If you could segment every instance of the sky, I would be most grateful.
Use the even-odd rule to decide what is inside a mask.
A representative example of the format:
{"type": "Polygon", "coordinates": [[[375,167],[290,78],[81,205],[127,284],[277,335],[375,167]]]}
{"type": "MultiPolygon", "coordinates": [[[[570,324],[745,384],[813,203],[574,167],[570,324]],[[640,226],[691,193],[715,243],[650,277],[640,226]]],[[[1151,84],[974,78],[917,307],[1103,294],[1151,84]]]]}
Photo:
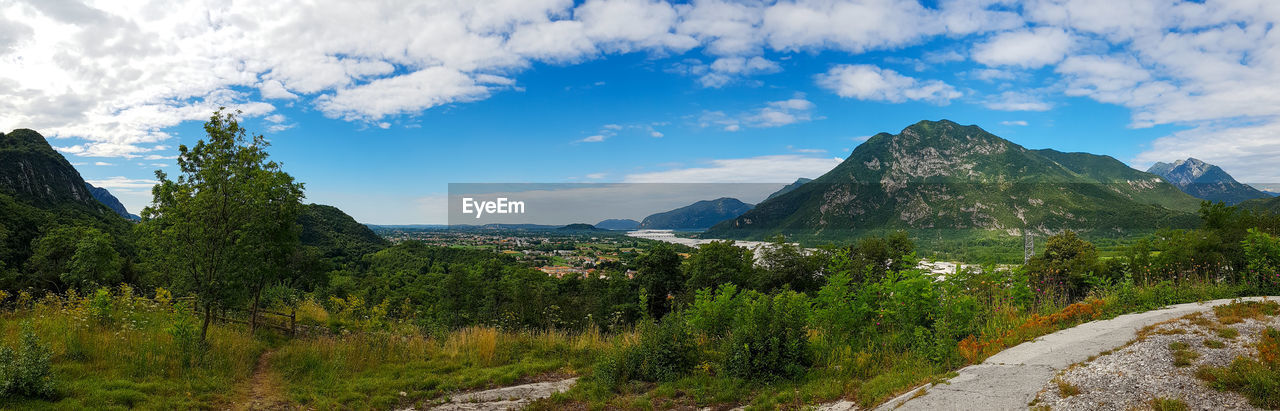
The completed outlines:
{"type": "Polygon", "coordinates": [[[39,131],[93,184],[110,189],[134,214],[147,205],[155,169],[174,174],[177,147],[202,138],[201,124],[220,105],[241,111],[242,124],[271,141],[270,155],[306,187],[307,201],[335,205],[362,222],[377,224],[444,224],[448,183],[781,183],[822,175],[872,134],[898,131],[917,121],[945,119],[976,125],[1026,147],[1108,154],[1138,169],[1191,156],[1220,166],[1244,183],[1280,183],[1280,2],[1266,0],[1142,1],[1091,0],[781,1],[522,0],[392,1],[140,1],[0,0],[0,130],[30,128],[39,131]]]}

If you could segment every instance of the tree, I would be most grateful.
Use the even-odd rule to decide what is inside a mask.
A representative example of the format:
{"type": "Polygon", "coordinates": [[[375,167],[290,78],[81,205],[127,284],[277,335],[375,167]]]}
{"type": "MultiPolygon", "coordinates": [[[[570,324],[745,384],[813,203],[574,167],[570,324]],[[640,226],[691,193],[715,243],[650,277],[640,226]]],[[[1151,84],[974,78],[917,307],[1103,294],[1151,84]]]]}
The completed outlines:
{"type": "Polygon", "coordinates": [[[1043,253],[1031,258],[1027,265],[1028,270],[1033,276],[1032,283],[1043,290],[1054,290],[1071,300],[1079,299],[1086,294],[1090,285],[1092,275],[1100,270],[1098,254],[1093,244],[1080,238],[1071,230],[1047,238],[1043,253]]]}
{"type": "Polygon", "coordinates": [[[113,245],[114,241],[111,236],[95,228],[79,226],[55,226],[33,242],[33,253],[27,264],[31,274],[31,285],[39,285],[51,289],[62,289],[67,287],[81,289],[88,289],[101,285],[115,285],[123,280],[121,273],[124,261],[113,245]]]}
{"type": "Polygon", "coordinates": [[[754,259],[752,251],[746,248],[737,246],[731,239],[727,241],[714,241],[701,245],[698,251],[692,254],[684,264],[685,272],[688,278],[686,289],[694,291],[709,287],[713,289],[723,284],[733,284],[743,287],[747,286],[753,270],[754,259]]]}
{"type": "Polygon", "coordinates": [[[288,257],[298,242],[296,220],[303,188],[275,162],[268,160],[267,143],[261,135],[247,137],[247,131],[239,125],[236,116],[218,109],[204,125],[207,136],[193,147],[180,146],[177,161],[181,173],[174,180],[161,170],[155,171],[159,182],[153,189],[153,205],[144,209],[139,229],[150,256],[158,262],[155,266],[169,269],[175,288],[193,293],[198,297],[203,311],[201,341],[205,339],[214,308],[236,304],[257,295],[263,285],[284,273],[288,257]]]}
{"type": "Polygon", "coordinates": [[[786,243],[782,236],[776,236],[772,243],[761,247],[759,259],[761,268],[758,272],[755,283],[755,288],[761,292],[770,293],[785,287],[795,291],[805,293],[817,290],[822,284],[822,271],[826,263],[826,257],[821,253],[807,251],[794,244],[786,243]]]}
{"type": "Polygon", "coordinates": [[[669,244],[657,244],[650,251],[637,259],[638,272],[635,278],[645,293],[648,305],[647,309],[651,318],[658,319],[673,309],[673,299],[683,293],[685,281],[680,269],[681,265],[681,258],[669,244]]]}

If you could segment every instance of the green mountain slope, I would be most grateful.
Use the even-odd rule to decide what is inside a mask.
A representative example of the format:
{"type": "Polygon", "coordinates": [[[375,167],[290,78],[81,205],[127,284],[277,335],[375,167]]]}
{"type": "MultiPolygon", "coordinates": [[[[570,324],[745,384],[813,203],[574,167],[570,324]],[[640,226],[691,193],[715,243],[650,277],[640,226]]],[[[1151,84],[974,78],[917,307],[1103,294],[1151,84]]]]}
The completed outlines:
{"type": "Polygon", "coordinates": [[[1256,211],[1263,211],[1280,214],[1280,197],[1271,197],[1265,198],[1253,199],[1241,202],[1237,206],[1241,208],[1256,211]]]}
{"type": "Polygon", "coordinates": [[[368,227],[356,221],[350,216],[336,207],[318,204],[308,204],[303,206],[297,221],[301,227],[300,240],[302,245],[315,247],[323,257],[357,260],[367,254],[382,250],[390,245],[388,241],[375,233],[368,227]]]}
{"type": "Polygon", "coordinates": [[[37,132],[26,129],[18,129],[6,134],[0,132],[0,265],[17,269],[30,256],[32,241],[55,225],[75,225],[95,227],[116,237],[118,250],[129,248],[124,240],[132,230],[130,224],[92,196],[78,171],[37,132]]]}
{"type": "Polygon", "coordinates": [[[707,233],[708,237],[756,238],[779,233],[801,233],[830,236],[845,236],[849,230],[908,229],[996,230],[1014,234],[1027,230],[1034,232],[1053,232],[1061,229],[1118,231],[1174,226],[1194,226],[1197,201],[1154,175],[1135,170],[1110,157],[1081,153],[1064,153],[1051,150],[1029,150],[975,126],[963,126],[947,120],[918,122],[896,135],[881,132],[858,147],[845,161],[824,175],[785,194],[766,201],[737,218],[718,224],[707,233]]]}

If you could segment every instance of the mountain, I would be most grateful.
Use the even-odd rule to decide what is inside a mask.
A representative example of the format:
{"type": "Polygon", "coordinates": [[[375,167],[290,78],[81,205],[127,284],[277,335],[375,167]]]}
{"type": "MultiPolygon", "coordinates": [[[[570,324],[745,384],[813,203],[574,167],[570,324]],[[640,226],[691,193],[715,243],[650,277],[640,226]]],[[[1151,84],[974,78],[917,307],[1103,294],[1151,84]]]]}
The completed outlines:
{"type": "Polygon", "coordinates": [[[120,216],[133,221],[141,221],[140,217],[128,212],[120,201],[110,193],[107,189],[96,187],[86,182],[85,185],[93,197],[101,203],[106,206],[120,216]]]}
{"type": "Polygon", "coordinates": [[[574,223],[561,227],[557,228],[557,230],[574,231],[599,231],[604,229],[598,228],[589,224],[583,223],[574,223]]]}
{"type": "Polygon", "coordinates": [[[879,133],[857,147],[846,160],[821,177],[763,203],[738,217],[714,226],[706,237],[759,238],[786,231],[821,236],[845,236],[849,230],[902,229],[963,229],[1000,230],[1014,235],[1026,230],[1049,233],[1066,228],[1078,230],[1173,227],[1193,227],[1199,202],[1157,176],[1132,169],[1114,158],[1084,153],[1065,153],[1052,150],[1030,150],[973,126],[964,126],[948,121],[922,121],[903,129],[899,134],[879,133]]]}
{"type": "Polygon", "coordinates": [[[1267,198],[1262,198],[1247,200],[1240,203],[1237,206],[1243,209],[1258,211],[1264,211],[1276,214],[1280,214],[1280,197],[1269,197],[1267,198]]]}
{"type": "Polygon", "coordinates": [[[358,260],[364,255],[384,249],[390,245],[388,241],[378,235],[366,225],[358,223],[355,219],[336,207],[318,204],[305,204],[302,208],[297,220],[301,228],[300,239],[301,245],[315,247],[323,257],[358,260]]]}
{"type": "Polygon", "coordinates": [[[794,183],[787,185],[775,192],[769,195],[765,200],[768,200],[774,198],[792,191],[804,184],[814,180],[807,178],[798,178],[794,183]]]}
{"type": "Polygon", "coordinates": [[[596,224],[595,227],[602,229],[613,230],[634,230],[639,228],[640,222],[630,219],[607,219],[596,224]]]}
{"type": "Polygon", "coordinates": [[[1240,183],[1219,167],[1194,158],[1190,158],[1172,163],[1157,162],[1146,172],[1158,175],[1188,194],[1201,199],[1233,205],[1246,200],[1271,197],[1272,196],[1248,185],[1240,183]]]}
{"type": "Polygon", "coordinates": [[[8,133],[0,133],[0,269],[20,267],[30,255],[32,241],[45,231],[56,225],[75,225],[93,227],[113,235],[117,240],[117,249],[128,247],[122,241],[132,229],[125,220],[93,197],[79,173],[62,155],[53,149],[42,135],[30,129],[18,129],[8,133]]]}
{"type": "Polygon", "coordinates": [[[651,215],[643,219],[638,228],[643,229],[705,229],[723,221],[735,218],[751,209],[752,205],[744,203],[736,199],[724,197],[713,200],[699,201],[687,206],[664,212],[651,215]]]}

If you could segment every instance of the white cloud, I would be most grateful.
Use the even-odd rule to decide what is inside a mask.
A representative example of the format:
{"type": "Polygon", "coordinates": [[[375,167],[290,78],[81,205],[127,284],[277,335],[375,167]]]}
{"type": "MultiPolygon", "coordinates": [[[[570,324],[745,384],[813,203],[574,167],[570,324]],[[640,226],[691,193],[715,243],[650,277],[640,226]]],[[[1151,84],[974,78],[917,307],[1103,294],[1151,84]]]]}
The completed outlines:
{"type": "Polygon", "coordinates": [[[785,147],[790,151],[798,153],[813,154],[827,153],[827,150],[823,149],[813,149],[797,148],[791,145],[785,147]]]}
{"type": "Polygon", "coordinates": [[[807,122],[813,120],[812,111],[816,105],[805,99],[800,95],[790,99],[770,102],[746,118],[746,122],[753,127],[777,127],[800,122],[807,122]]]}
{"type": "Polygon", "coordinates": [[[949,104],[950,100],[961,97],[961,93],[953,87],[941,81],[935,80],[927,80],[921,81],[911,77],[904,76],[895,71],[870,65],[839,65],[832,68],[825,73],[815,76],[816,84],[833,92],[842,97],[876,101],[899,103],[911,100],[924,101],[940,105],[949,104]]]}
{"type": "Polygon", "coordinates": [[[674,182],[689,183],[790,183],[801,177],[811,177],[824,174],[843,161],[838,158],[817,157],[793,154],[772,155],[744,158],[709,160],[705,166],[673,169],[669,170],[627,175],[623,181],[631,183],[670,183],[674,182]]]}
{"type": "Polygon", "coordinates": [[[815,117],[812,112],[816,106],[802,94],[798,94],[789,99],[768,102],[762,107],[731,116],[723,111],[704,111],[698,119],[698,126],[703,127],[719,127],[726,131],[734,132],[741,130],[743,126],[758,128],[765,128],[778,127],[796,123],[812,121],[815,117]]]}
{"type": "Polygon", "coordinates": [[[95,166],[114,166],[115,164],[107,162],[103,162],[99,161],[94,163],[95,166]]]}
{"type": "Polygon", "coordinates": [[[1011,111],[1047,111],[1053,108],[1053,104],[1043,101],[1035,96],[1026,93],[1014,91],[1006,91],[983,102],[984,106],[992,110],[1011,111]]]}
{"type": "Polygon", "coordinates": [[[1061,61],[1074,46],[1074,40],[1066,31],[1058,28],[1041,27],[1031,30],[1021,30],[1001,33],[996,35],[987,42],[976,45],[971,54],[975,61],[990,66],[1014,66],[1026,68],[1038,68],[1061,61]]]}
{"type": "Polygon", "coordinates": [[[664,134],[658,131],[654,130],[652,131],[650,131],[650,136],[656,138],[660,138],[664,136],[664,134]]]}
{"type": "Polygon", "coordinates": [[[589,136],[578,141],[583,142],[603,142],[607,137],[603,135],[598,134],[596,135],[589,136]]]}
{"type": "Polygon", "coordinates": [[[121,176],[116,176],[103,179],[89,179],[85,181],[97,187],[111,189],[151,189],[157,183],[155,180],[141,179],[132,179],[121,176]]]}
{"type": "Polygon", "coordinates": [[[1010,121],[1001,121],[1001,123],[1000,124],[1008,126],[1027,126],[1028,122],[1021,120],[1014,120],[1010,121]]]}

